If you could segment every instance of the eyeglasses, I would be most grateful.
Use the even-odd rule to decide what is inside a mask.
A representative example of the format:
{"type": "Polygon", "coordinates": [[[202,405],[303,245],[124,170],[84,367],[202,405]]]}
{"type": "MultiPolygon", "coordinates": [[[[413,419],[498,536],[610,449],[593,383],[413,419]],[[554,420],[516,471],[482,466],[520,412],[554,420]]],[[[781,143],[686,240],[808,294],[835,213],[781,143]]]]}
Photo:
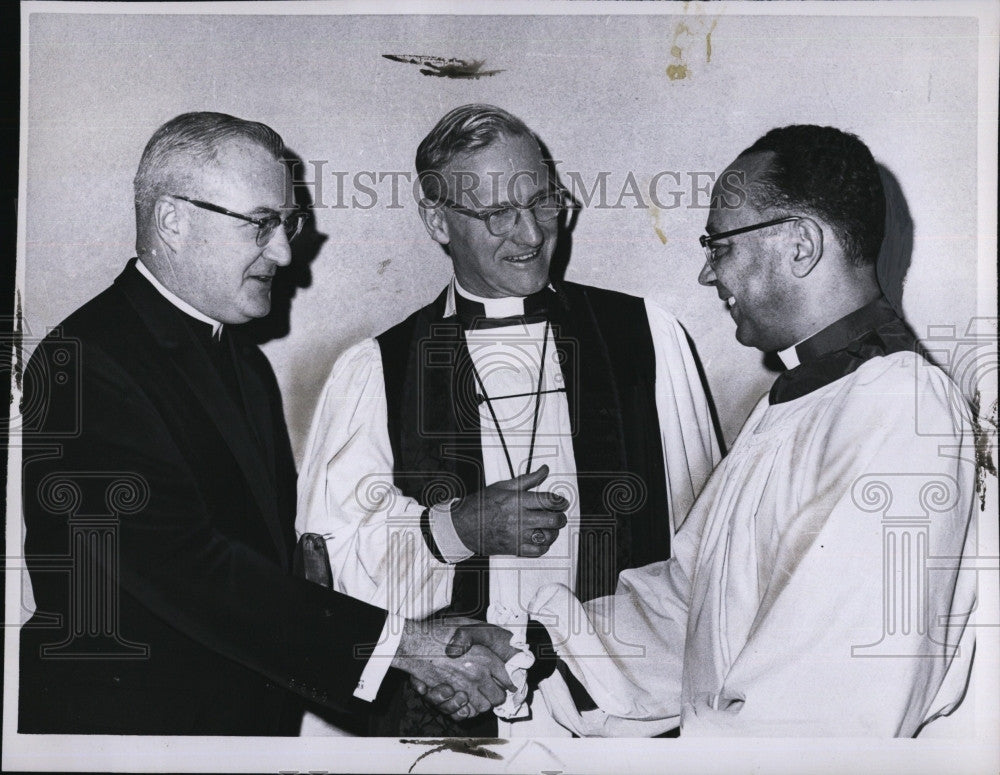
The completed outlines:
{"type": "Polygon", "coordinates": [[[789,216],[780,218],[710,235],[700,235],[699,241],[705,252],[707,261],[710,266],[714,267],[719,259],[715,254],[716,246],[712,244],[719,240],[780,224],[800,220],[801,216],[789,216]]]}
{"type": "Polygon", "coordinates": [[[481,220],[492,235],[498,237],[506,236],[517,226],[522,210],[530,210],[538,223],[547,223],[555,219],[563,209],[575,206],[575,202],[565,188],[559,187],[539,193],[522,206],[508,205],[481,211],[477,211],[463,206],[447,198],[437,200],[453,210],[463,215],[481,220]]]}
{"type": "Polygon", "coordinates": [[[277,214],[273,214],[258,218],[235,212],[228,209],[212,203],[179,195],[172,195],[176,198],[187,202],[199,208],[236,218],[257,226],[256,243],[259,247],[265,247],[270,241],[274,233],[279,226],[283,227],[288,242],[292,241],[300,232],[308,213],[301,210],[293,211],[283,218],[277,214]]]}

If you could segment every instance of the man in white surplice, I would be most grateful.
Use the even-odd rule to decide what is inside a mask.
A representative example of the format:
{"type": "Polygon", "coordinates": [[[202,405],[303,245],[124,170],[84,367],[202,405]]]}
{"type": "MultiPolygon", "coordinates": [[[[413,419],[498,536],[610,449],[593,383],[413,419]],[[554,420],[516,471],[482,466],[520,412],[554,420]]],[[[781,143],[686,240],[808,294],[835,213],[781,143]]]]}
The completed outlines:
{"type": "Polygon", "coordinates": [[[874,269],[884,230],[885,204],[878,169],[868,148],[856,137],[829,127],[793,126],[772,130],[740,155],[717,181],[702,246],[707,256],[698,281],[715,289],[734,321],[739,343],[779,355],[786,368],[750,415],[727,456],[713,473],[676,536],[671,560],[622,572],[616,594],[580,605],[565,585],[548,585],[531,602],[532,617],[545,625],[559,655],[600,708],[582,713],[565,696],[554,701],[554,717],[581,735],[652,735],[679,724],[682,735],[913,736],[930,720],[951,712],[962,699],[974,650],[969,615],[976,607],[975,572],[959,569],[962,556],[975,556],[975,457],[968,408],[950,378],[925,358],[909,329],[881,294],[874,269]]]}
{"type": "MultiPolygon", "coordinates": [[[[444,116],[418,148],[417,163],[425,196],[420,212],[428,232],[450,255],[456,276],[437,300],[378,337],[353,346],[339,358],[322,393],[308,439],[299,487],[297,531],[325,537],[334,588],[411,617],[459,612],[503,625],[524,642],[528,603],[539,587],[558,582],[585,599],[612,593],[619,571],[669,557],[670,540],[720,456],[710,409],[686,335],[674,316],[648,300],[549,278],[549,267],[570,200],[543,154],[536,136],[517,118],[493,106],[466,105],[444,116]]],[[[400,684],[370,731],[380,735],[568,736],[569,731],[553,721],[539,694],[568,694],[569,674],[555,674],[519,709],[457,725],[430,709],[409,684],[400,684]]]]}

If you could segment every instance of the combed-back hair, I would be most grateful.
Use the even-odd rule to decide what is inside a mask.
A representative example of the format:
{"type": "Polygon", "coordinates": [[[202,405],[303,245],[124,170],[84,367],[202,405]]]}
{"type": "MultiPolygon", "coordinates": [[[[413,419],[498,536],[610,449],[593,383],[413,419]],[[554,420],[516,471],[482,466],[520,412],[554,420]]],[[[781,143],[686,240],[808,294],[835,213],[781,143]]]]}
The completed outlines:
{"type": "Polygon", "coordinates": [[[884,190],[877,165],[869,149],[857,136],[835,128],[812,125],[790,125],[769,131],[739,155],[769,152],[775,156],[768,168],[748,189],[747,194],[752,205],[759,210],[770,208],[785,210],[790,214],[805,213],[821,218],[832,226],[847,258],[856,266],[875,264],[883,240],[886,209],[884,190]]]}
{"type": "Polygon", "coordinates": [[[248,140],[261,146],[277,159],[284,153],[284,142],[278,133],[264,124],[214,112],[191,112],[179,115],[160,126],[147,143],[133,182],[137,222],[140,226],[149,215],[157,197],[163,194],[191,195],[186,189],[197,169],[214,161],[221,146],[229,140],[248,140]]]}
{"type": "Polygon", "coordinates": [[[433,202],[440,202],[448,193],[442,189],[444,167],[458,156],[469,153],[490,145],[501,137],[528,137],[538,141],[537,137],[521,119],[498,107],[486,104],[467,104],[454,109],[441,118],[419,145],[416,154],[416,169],[425,197],[433,202]]]}

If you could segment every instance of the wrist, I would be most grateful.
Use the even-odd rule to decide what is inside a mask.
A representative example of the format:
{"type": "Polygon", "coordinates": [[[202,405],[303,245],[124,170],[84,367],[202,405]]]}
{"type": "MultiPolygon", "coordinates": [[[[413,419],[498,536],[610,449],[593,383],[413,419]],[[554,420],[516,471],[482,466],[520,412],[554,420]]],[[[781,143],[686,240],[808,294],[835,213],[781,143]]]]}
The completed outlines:
{"type": "Polygon", "coordinates": [[[417,623],[412,620],[408,619],[404,621],[401,638],[391,664],[395,668],[402,670],[410,674],[414,674],[414,655],[419,653],[421,641],[417,623]]]}
{"type": "Polygon", "coordinates": [[[471,497],[467,496],[452,503],[449,509],[452,527],[457,537],[465,547],[475,555],[483,555],[482,546],[479,513],[471,497]]]}

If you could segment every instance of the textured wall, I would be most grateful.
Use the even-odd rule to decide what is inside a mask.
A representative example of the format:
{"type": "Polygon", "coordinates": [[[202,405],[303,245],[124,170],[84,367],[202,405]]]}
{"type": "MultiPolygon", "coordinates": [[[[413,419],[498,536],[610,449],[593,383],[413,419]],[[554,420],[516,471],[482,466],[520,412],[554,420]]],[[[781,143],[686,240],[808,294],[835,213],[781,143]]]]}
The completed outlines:
{"type": "MultiPolygon", "coordinates": [[[[679,173],[659,180],[660,205],[626,194],[619,209],[586,208],[575,232],[567,278],[650,296],[678,314],[698,346],[728,441],[772,379],[759,353],[737,345],[731,320],[713,291],[696,285],[706,194],[691,198],[691,173],[719,171],[743,148],[770,127],[792,123],[831,124],[860,134],[896,182],[894,198],[903,215],[894,227],[893,262],[885,272],[918,334],[933,325],[965,327],[976,313],[977,29],[975,20],[956,18],[824,18],[709,14],[713,4],[692,4],[675,16],[367,16],[252,16],[35,15],[30,25],[24,313],[32,334],[41,333],[109,283],[133,253],[134,229],[130,185],[142,147],[155,127],[180,112],[209,108],[263,121],[280,131],[293,151],[306,160],[324,160],[323,204],[337,204],[337,172],[346,172],[344,198],[370,199],[351,184],[358,171],[411,172],[416,143],[446,110],[469,101],[493,102],[518,114],[539,132],[564,171],[576,171],[589,186],[605,171],[609,204],[615,204],[631,173],[642,192],[659,171],[679,173]],[[422,76],[418,66],[386,60],[382,54],[424,54],[486,60],[483,69],[503,71],[477,80],[422,76]],[[899,263],[910,267],[901,292],[899,263]]],[[[317,210],[318,251],[291,303],[290,332],[264,345],[279,377],[296,452],[303,443],[319,389],[335,357],[358,338],[376,333],[433,297],[449,276],[448,259],[426,235],[404,181],[397,204],[390,201],[391,179],[382,180],[375,207],[317,210]]]]}

